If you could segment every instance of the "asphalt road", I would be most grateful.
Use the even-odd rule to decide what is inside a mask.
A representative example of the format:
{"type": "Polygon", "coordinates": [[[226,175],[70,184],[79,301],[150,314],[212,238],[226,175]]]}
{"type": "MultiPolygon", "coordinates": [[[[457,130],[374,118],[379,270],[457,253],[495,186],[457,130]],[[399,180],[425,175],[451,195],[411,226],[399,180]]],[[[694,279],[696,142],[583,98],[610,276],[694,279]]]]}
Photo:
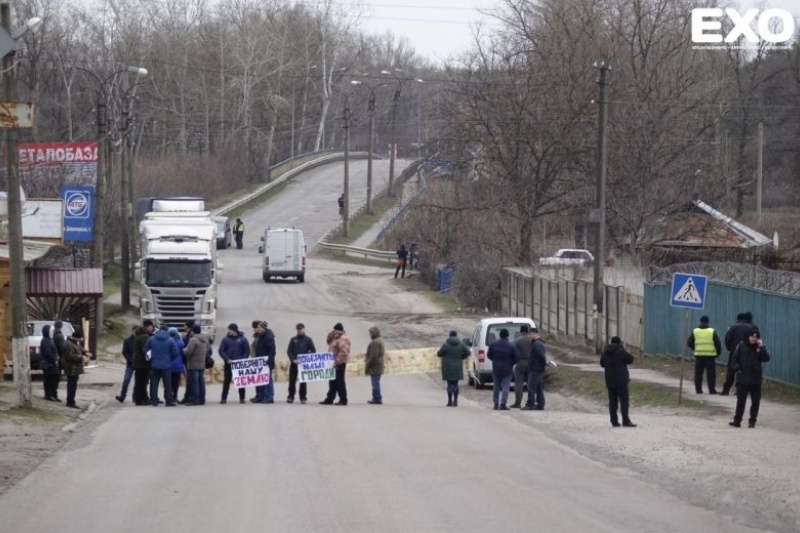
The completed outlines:
{"type": "MultiPolygon", "coordinates": [[[[283,403],[285,383],[276,384],[276,405],[218,404],[220,385],[210,385],[206,407],[151,408],[107,404],[79,427],[68,444],[0,498],[0,527],[3,532],[133,532],[169,530],[175,532],[262,531],[391,532],[425,531],[678,532],[694,531],[735,533],[751,531],[710,510],[694,506],[626,471],[597,463],[554,441],[536,421],[520,424],[517,413],[494,412],[464,395],[458,408],[446,408],[442,383],[425,374],[384,376],[384,406],[368,406],[369,382],[364,378],[348,378],[350,406],[318,406],[328,385],[311,383],[308,405],[283,403]]],[[[226,273],[219,312],[221,335],[228,320],[247,325],[254,318],[266,318],[276,330],[282,357],[295,322],[301,319],[320,346],[333,323],[341,320],[352,333],[356,352],[366,346],[366,327],[376,318],[364,306],[401,315],[407,344],[415,344],[413,314],[431,313],[430,304],[379,269],[310,262],[307,284],[262,282],[256,250],[260,233],[269,224],[294,224],[304,229],[309,246],[337,219],[337,168],[321,169],[287,187],[285,193],[256,212],[247,215],[246,249],[224,251],[226,273]],[[355,289],[364,284],[372,288],[362,294],[355,289]]],[[[637,431],[606,428],[609,432],[637,431]]],[[[393,335],[388,344],[399,343],[393,335]]]]}

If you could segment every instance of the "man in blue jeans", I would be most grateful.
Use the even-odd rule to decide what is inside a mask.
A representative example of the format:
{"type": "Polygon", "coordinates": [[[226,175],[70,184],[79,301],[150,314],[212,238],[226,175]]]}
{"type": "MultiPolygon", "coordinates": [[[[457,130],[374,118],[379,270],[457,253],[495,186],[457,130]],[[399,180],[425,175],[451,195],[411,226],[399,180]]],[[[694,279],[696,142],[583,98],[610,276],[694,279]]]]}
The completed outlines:
{"type": "Polygon", "coordinates": [[[493,388],[493,394],[494,410],[509,410],[507,404],[513,368],[519,357],[519,353],[517,347],[509,341],[509,331],[504,328],[500,330],[500,339],[490,344],[487,352],[487,356],[492,362],[493,388]]]}
{"type": "Polygon", "coordinates": [[[159,381],[163,382],[165,406],[170,407],[177,405],[171,387],[172,373],[172,361],[179,356],[177,347],[170,337],[166,326],[161,326],[154,336],[149,339],[145,345],[144,350],[147,358],[151,364],[150,387],[150,398],[152,406],[156,406],[160,403],[158,399],[158,389],[159,381]]]}
{"type": "Polygon", "coordinates": [[[381,376],[384,372],[384,368],[385,346],[379,330],[376,326],[372,326],[369,330],[371,340],[368,346],[365,357],[365,367],[364,369],[365,375],[370,375],[372,387],[372,397],[367,403],[374,405],[382,405],[382,395],[380,385],[381,376]]]}
{"type": "Polygon", "coordinates": [[[275,366],[276,350],[275,336],[271,329],[269,329],[267,321],[259,321],[255,331],[258,338],[255,348],[255,357],[268,357],[268,365],[270,369],[270,380],[268,384],[264,386],[258,386],[256,389],[256,397],[250,400],[252,403],[265,403],[270,404],[274,403],[274,378],[273,374],[275,366]]]}
{"type": "MultiPolygon", "coordinates": [[[[139,325],[134,323],[131,328],[131,335],[126,338],[123,342],[122,349],[122,355],[126,362],[125,372],[120,394],[114,398],[121,403],[124,403],[130,383],[134,373],[133,362],[133,357],[135,341],[135,332],[139,325]]],[[[135,404],[137,400],[135,396],[133,400],[135,404]]]]}
{"type": "Polygon", "coordinates": [[[547,362],[546,361],[545,346],[537,328],[531,328],[531,334],[532,344],[530,352],[528,365],[529,369],[528,384],[528,397],[526,405],[522,407],[522,410],[543,410],[545,406],[545,397],[543,391],[543,378],[547,362]]]}

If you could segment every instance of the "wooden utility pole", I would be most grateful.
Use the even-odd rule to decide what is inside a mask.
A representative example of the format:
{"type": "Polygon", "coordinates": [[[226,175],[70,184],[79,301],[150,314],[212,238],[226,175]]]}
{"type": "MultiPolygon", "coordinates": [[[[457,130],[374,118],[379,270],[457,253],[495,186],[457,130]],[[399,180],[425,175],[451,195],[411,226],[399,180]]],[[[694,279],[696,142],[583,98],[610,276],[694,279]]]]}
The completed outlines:
{"type": "Polygon", "coordinates": [[[343,197],[343,236],[347,237],[349,233],[349,220],[350,216],[349,207],[349,159],[350,137],[350,105],[349,96],[346,96],[346,100],[344,112],[344,128],[345,132],[344,155],[344,174],[343,197]]]}
{"type": "Polygon", "coordinates": [[[374,118],[375,110],[375,98],[374,89],[370,88],[370,97],[368,102],[369,122],[368,168],[367,179],[366,214],[373,214],[372,205],[373,165],[374,135],[374,130],[375,122],[374,118]]]}
{"type": "Polygon", "coordinates": [[[121,203],[120,214],[121,218],[121,307],[123,312],[129,311],[130,305],[130,241],[129,224],[130,202],[128,197],[129,191],[130,170],[128,166],[129,152],[131,119],[129,111],[126,107],[122,112],[123,136],[122,135],[120,170],[121,174],[121,187],[120,191],[121,203]]]}
{"type": "Polygon", "coordinates": [[[599,115],[598,126],[598,142],[596,168],[596,224],[597,231],[595,245],[594,278],[594,309],[593,318],[594,324],[595,348],[597,353],[601,352],[604,346],[604,333],[601,326],[604,310],[604,270],[606,226],[606,170],[607,148],[607,119],[608,89],[606,81],[606,76],[611,67],[604,62],[600,62],[594,66],[599,69],[598,86],[599,93],[598,98],[599,115]]]}
{"type": "Polygon", "coordinates": [[[756,202],[757,206],[757,220],[760,225],[762,221],[762,204],[763,182],[763,158],[764,136],[764,127],[763,122],[759,122],[758,127],[758,149],[757,172],[756,202]]]}

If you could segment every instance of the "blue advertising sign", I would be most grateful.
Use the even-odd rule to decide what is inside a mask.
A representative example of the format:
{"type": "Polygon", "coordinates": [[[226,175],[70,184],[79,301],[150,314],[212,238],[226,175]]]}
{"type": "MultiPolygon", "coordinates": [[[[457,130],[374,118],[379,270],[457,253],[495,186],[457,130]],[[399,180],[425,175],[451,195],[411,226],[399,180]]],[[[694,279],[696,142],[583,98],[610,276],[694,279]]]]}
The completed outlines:
{"type": "Polygon", "coordinates": [[[674,273],[673,275],[671,295],[671,305],[674,307],[679,307],[702,310],[704,307],[706,294],[707,280],[706,276],[694,274],[674,273]]]}
{"type": "Polygon", "coordinates": [[[61,189],[61,195],[64,205],[64,242],[89,242],[93,240],[93,230],[95,206],[95,187],[91,185],[64,185],[61,189]]]}

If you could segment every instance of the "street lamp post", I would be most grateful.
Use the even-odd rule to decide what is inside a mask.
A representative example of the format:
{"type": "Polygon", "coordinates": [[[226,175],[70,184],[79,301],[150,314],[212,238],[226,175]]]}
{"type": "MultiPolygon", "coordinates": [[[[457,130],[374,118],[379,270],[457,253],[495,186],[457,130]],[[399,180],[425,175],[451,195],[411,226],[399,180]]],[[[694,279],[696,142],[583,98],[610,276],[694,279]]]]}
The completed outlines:
{"type": "MultiPolygon", "coordinates": [[[[397,84],[392,103],[390,137],[390,163],[388,189],[388,196],[394,197],[394,180],[395,162],[397,149],[396,128],[396,118],[397,108],[403,83],[412,81],[423,84],[423,80],[418,78],[402,78],[397,80],[397,84]]],[[[380,73],[385,75],[390,74],[387,70],[380,73]]]]}
{"type": "Polygon", "coordinates": [[[349,209],[349,158],[350,136],[350,103],[349,94],[345,94],[344,124],[345,133],[344,154],[344,173],[343,196],[343,236],[347,237],[349,233],[349,220],[350,216],[349,209]]]}
{"type": "MultiPolygon", "coordinates": [[[[31,379],[26,327],[27,315],[24,249],[22,230],[22,199],[18,155],[18,134],[17,127],[8,127],[6,131],[6,136],[8,222],[8,243],[9,249],[12,328],[12,350],[14,383],[16,394],[16,406],[21,407],[30,407],[32,403],[31,379]]],[[[35,18],[28,20],[22,29],[12,32],[9,2],[0,2],[0,21],[5,53],[2,58],[3,93],[6,100],[14,103],[18,98],[15,72],[15,59],[16,41],[29,31],[35,31],[41,26],[41,19],[35,18]]]]}
{"type": "Polygon", "coordinates": [[[367,180],[366,212],[373,215],[372,204],[373,165],[374,139],[374,125],[375,105],[376,101],[375,90],[380,87],[386,86],[386,82],[375,85],[371,85],[362,81],[354,80],[350,82],[353,85],[362,85],[368,88],[370,92],[368,103],[369,123],[368,169],[367,180]]]}

